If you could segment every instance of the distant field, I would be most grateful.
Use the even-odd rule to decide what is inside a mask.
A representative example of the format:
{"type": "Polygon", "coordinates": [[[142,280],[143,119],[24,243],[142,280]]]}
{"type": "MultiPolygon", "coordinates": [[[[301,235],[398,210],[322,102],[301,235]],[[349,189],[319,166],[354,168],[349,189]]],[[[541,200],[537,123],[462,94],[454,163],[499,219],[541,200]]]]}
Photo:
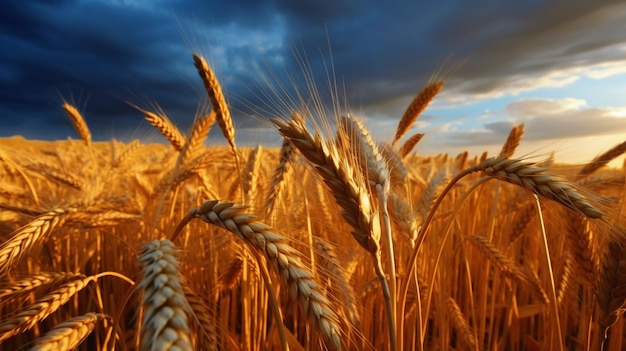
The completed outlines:
{"type": "Polygon", "coordinates": [[[284,139],[282,149],[237,148],[234,129],[220,86],[203,58],[193,57],[212,104],[212,113],[198,117],[189,133],[182,133],[165,116],[142,110],[148,122],[162,132],[169,145],[92,141],[85,120],[68,105],[64,106],[81,139],[51,142],[31,141],[18,137],[0,139],[0,340],[0,350],[47,349],[121,350],[281,350],[343,349],[348,350],[560,350],[622,350],[624,337],[623,309],[626,296],[626,246],[622,215],[625,182],[623,169],[606,169],[605,165],[624,151],[623,144],[578,168],[555,164],[553,158],[534,164],[512,157],[525,132],[522,124],[502,137],[503,149],[498,155],[443,155],[423,158],[412,151],[422,136],[409,133],[412,124],[444,85],[433,81],[417,95],[388,144],[374,142],[357,118],[337,116],[336,131],[314,130],[316,122],[308,111],[298,110],[273,122],[284,139]],[[204,147],[210,127],[221,128],[228,146],[204,147]]]}

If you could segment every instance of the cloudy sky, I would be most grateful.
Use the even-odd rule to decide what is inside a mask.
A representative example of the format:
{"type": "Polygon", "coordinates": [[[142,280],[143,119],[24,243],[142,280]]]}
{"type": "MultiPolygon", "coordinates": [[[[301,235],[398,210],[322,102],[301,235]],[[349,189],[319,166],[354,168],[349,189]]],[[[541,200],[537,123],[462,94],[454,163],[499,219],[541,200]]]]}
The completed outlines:
{"type": "MultiPolygon", "coordinates": [[[[427,133],[417,150],[424,154],[497,151],[513,125],[523,122],[527,126],[519,156],[544,156],[556,150],[558,159],[582,162],[626,139],[626,20],[626,1],[559,0],[393,1],[384,3],[373,0],[354,1],[278,0],[265,1],[119,0],[0,0],[0,137],[19,135],[33,139],[64,139],[76,136],[60,106],[64,99],[76,104],[85,116],[95,140],[141,138],[162,141],[130,103],[152,110],[160,108],[185,131],[206,99],[190,53],[201,52],[217,72],[232,106],[240,145],[264,144],[277,146],[279,138],[266,118],[286,112],[296,88],[304,95],[308,94],[307,81],[314,81],[324,103],[333,104],[327,82],[336,82],[340,103],[362,118],[379,142],[392,138],[397,121],[412,98],[432,76],[446,79],[444,89],[411,131],[427,133]]],[[[218,133],[212,133],[210,143],[223,143],[218,133]]]]}

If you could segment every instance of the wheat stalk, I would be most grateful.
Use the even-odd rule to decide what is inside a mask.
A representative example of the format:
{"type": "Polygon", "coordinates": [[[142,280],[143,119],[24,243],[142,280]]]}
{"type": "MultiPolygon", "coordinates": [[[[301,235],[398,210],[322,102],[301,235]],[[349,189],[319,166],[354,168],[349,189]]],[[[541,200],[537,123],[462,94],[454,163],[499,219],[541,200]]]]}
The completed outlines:
{"type": "Polygon", "coordinates": [[[143,265],[142,279],[136,288],[143,291],[143,297],[142,304],[145,311],[141,328],[141,350],[149,351],[168,350],[191,350],[191,345],[186,311],[189,307],[182,288],[178,262],[174,244],[166,239],[161,240],[155,240],[142,247],[137,262],[143,265]]]}
{"type": "Polygon", "coordinates": [[[82,343],[85,338],[92,332],[98,322],[105,319],[109,320],[112,318],[106,314],[89,312],[87,313],[70,319],[56,325],[45,334],[34,341],[34,346],[29,349],[31,351],[68,351],[73,349],[77,346],[82,343]]]}

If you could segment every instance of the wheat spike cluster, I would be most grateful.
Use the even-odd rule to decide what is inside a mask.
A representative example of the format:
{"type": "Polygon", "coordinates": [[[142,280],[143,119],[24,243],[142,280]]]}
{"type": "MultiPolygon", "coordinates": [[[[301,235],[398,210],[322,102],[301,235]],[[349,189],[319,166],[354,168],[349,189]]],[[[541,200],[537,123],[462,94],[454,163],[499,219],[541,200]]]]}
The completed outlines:
{"type": "MultiPolygon", "coordinates": [[[[61,106],[75,129],[77,140],[37,142],[15,137],[0,140],[0,351],[9,350],[420,350],[621,350],[626,348],[624,313],[626,306],[626,235],[623,214],[626,171],[613,165],[626,149],[623,142],[581,165],[565,165],[552,156],[544,159],[516,157],[517,148],[524,143],[524,124],[514,125],[497,154],[420,155],[420,141],[429,136],[414,123],[445,88],[443,79],[428,80],[399,118],[395,132],[378,141],[367,128],[368,121],[331,98],[332,110],[312,83],[308,94],[299,89],[294,97],[261,95],[281,105],[263,121],[276,132],[281,148],[237,145],[234,109],[215,71],[201,54],[192,54],[188,67],[198,74],[196,83],[206,96],[196,115],[187,117],[191,126],[186,132],[163,112],[133,105],[160,143],[92,139],[87,117],[65,100],[61,106]],[[215,123],[225,138],[211,141],[208,135],[215,123]]],[[[274,89],[272,94],[288,94],[287,89],[274,89]]]]}

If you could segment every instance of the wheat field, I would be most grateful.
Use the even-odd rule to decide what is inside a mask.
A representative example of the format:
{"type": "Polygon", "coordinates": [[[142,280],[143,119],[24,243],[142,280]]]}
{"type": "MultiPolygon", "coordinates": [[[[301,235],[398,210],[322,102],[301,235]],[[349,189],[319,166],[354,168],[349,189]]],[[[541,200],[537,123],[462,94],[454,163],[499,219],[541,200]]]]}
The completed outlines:
{"type": "Polygon", "coordinates": [[[195,119],[189,132],[180,131],[162,111],[137,110],[170,144],[92,142],[87,117],[67,102],[62,106],[81,139],[43,143],[14,138],[0,139],[0,350],[12,350],[424,350],[620,350],[626,347],[622,314],[626,295],[626,246],[623,220],[625,169],[606,168],[607,163],[625,152],[626,144],[618,145],[582,166],[565,166],[552,158],[536,161],[514,158],[516,147],[523,141],[524,125],[515,126],[502,140],[502,151],[496,155],[421,156],[412,151],[424,134],[410,134],[414,122],[443,87],[444,81],[429,81],[398,119],[398,128],[388,143],[376,143],[358,118],[350,115],[327,116],[323,122],[308,108],[296,108],[270,121],[284,140],[280,149],[237,147],[229,107],[214,72],[200,54],[192,57],[213,109],[195,119]],[[222,132],[228,146],[203,146],[214,123],[222,132]]]}

